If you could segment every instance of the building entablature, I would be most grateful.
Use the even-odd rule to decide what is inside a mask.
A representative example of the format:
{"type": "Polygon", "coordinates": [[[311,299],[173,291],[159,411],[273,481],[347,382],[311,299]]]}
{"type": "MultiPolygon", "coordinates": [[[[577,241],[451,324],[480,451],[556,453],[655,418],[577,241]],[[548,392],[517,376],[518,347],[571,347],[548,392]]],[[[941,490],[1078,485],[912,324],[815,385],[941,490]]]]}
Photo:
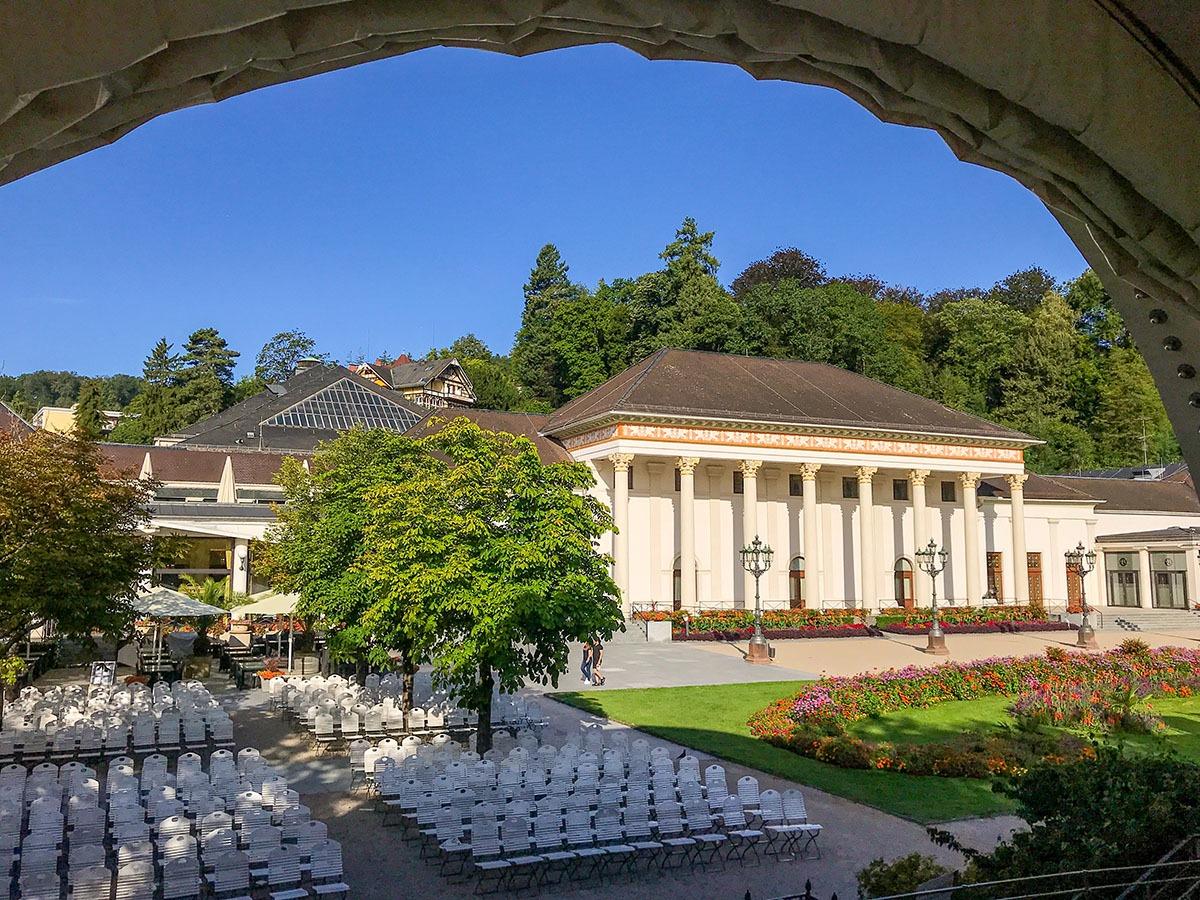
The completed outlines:
{"type": "Polygon", "coordinates": [[[928,469],[951,472],[983,472],[994,475],[1023,473],[1023,451],[1032,442],[998,441],[958,435],[917,435],[880,429],[813,427],[766,423],[657,417],[609,416],[606,421],[558,439],[576,460],[600,460],[615,453],[632,454],[636,457],[698,457],[708,461],[737,462],[748,457],[767,464],[796,465],[807,463],[846,467],[871,466],[887,470],[928,469]]]}

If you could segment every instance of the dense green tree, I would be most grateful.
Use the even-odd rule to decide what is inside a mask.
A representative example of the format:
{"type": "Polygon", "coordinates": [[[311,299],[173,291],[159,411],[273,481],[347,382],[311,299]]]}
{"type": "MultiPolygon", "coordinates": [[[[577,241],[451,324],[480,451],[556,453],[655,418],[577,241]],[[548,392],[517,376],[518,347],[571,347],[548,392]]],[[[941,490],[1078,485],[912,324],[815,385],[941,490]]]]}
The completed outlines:
{"type": "Polygon", "coordinates": [[[512,353],[513,369],[522,384],[527,387],[533,396],[547,400],[556,405],[562,398],[555,381],[555,361],[549,335],[553,307],[558,302],[575,298],[585,293],[583,289],[570,281],[568,268],[554,244],[546,244],[539,252],[534,266],[524,287],[524,304],[520,329],[516,336],[512,353]]]}
{"type": "Polygon", "coordinates": [[[1095,442],[1090,434],[1080,426],[1055,417],[1033,416],[1022,421],[1019,426],[1024,432],[1046,443],[1032,446],[1025,451],[1025,466],[1030,471],[1043,474],[1072,472],[1097,466],[1095,442]]]}
{"type": "Polygon", "coordinates": [[[0,434],[0,657],[10,654],[15,644],[23,642],[31,629],[49,622],[62,635],[88,637],[94,629],[118,631],[132,617],[131,605],[144,575],[156,561],[158,541],[146,532],[153,485],[138,480],[134,472],[124,479],[104,470],[105,461],[95,443],[38,430],[26,436],[0,434]]]}
{"type": "Polygon", "coordinates": [[[407,478],[377,485],[363,506],[371,517],[365,531],[367,590],[382,600],[362,612],[361,625],[374,633],[412,635],[427,650],[435,682],[449,689],[462,705],[478,712],[477,752],[491,748],[491,706],[494,689],[513,693],[529,682],[555,684],[567,668],[570,643],[598,637],[607,640],[622,624],[620,605],[607,558],[596,550],[600,536],[612,527],[608,508],[586,490],[594,483],[589,469],[580,463],[543,465],[531,441],[509,434],[488,432],[460,417],[419,442],[425,459],[407,478]]]}
{"type": "Polygon", "coordinates": [[[157,436],[174,432],[187,423],[182,418],[179,399],[182,359],[172,352],[172,346],[165,337],[158,340],[143,363],[143,389],[130,405],[128,417],[122,419],[110,434],[110,441],[125,443],[148,444],[157,436]]]}
{"type": "Polygon", "coordinates": [[[158,340],[145,360],[143,366],[143,379],[148,384],[166,388],[175,386],[179,383],[182,366],[182,360],[180,355],[173,353],[173,346],[163,337],[158,340]]]}
{"type": "Polygon", "coordinates": [[[999,405],[1002,393],[1002,380],[1009,373],[1017,340],[1027,327],[1028,317],[1019,310],[994,300],[969,298],[945,306],[930,318],[931,360],[936,371],[935,386],[937,396],[943,403],[983,416],[999,405]]]}
{"type": "MultiPolygon", "coordinates": [[[[1088,886],[1086,894],[1115,896],[1119,889],[1104,890],[1104,883],[1128,883],[1129,873],[1111,867],[1150,865],[1200,828],[1200,808],[1195,799],[1200,786],[1200,766],[1173,756],[1127,753],[1118,747],[1099,745],[1095,760],[1063,764],[1043,762],[1003,785],[1003,792],[1015,802],[1017,816],[1031,824],[984,855],[969,851],[972,861],[967,870],[969,881],[988,881],[1094,869],[1101,869],[1077,880],[1068,876],[1043,882],[1066,895],[1088,886]]],[[[1161,885],[1165,896],[1182,896],[1168,885],[1161,885]]]]}
{"type": "Polygon", "coordinates": [[[1049,292],[1030,314],[1027,325],[1017,337],[1010,361],[1011,370],[1002,377],[1002,404],[996,412],[999,417],[1018,426],[1035,419],[1052,419],[1071,423],[1078,417],[1074,407],[1075,377],[1083,354],[1082,339],[1075,329],[1075,313],[1058,292],[1049,292]]]}
{"type": "Polygon", "coordinates": [[[81,387],[74,411],[74,432],[77,438],[87,441],[97,441],[104,435],[105,423],[103,406],[100,387],[95,380],[86,380],[81,387]]]}
{"type": "Polygon", "coordinates": [[[1035,266],[1011,274],[994,285],[986,294],[985,298],[1027,313],[1037,307],[1047,293],[1058,290],[1058,285],[1054,278],[1043,268],[1035,266]]]}
{"type": "Polygon", "coordinates": [[[930,395],[932,388],[930,368],[926,356],[928,317],[921,306],[905,301],[884,300],[877,303],[877,309],[884,322],[883,340],[894,355],[897,366],[891,383],[910,391],[924,395],[930,395]]]}
{"type": "Polygon", "coordinates": [[[337,660],[390,668],[392,651],[400,654],[405,687],[403,701],[406,712],[411,704],[412,677],[424,651],[418,639],[424,632],[408,632],[399,620],[376,616],[368,623],[370,612],[389,599],[388,588],[370,575],[368,560],[376,537],[366,532],[375,493],[387,485],[408,482],[426,463],[423,452],[414,440],[387,430],[354,428],[319,448],[307,470],[293,458],[285,459],[277,477],[287,502],[276,508],[277,521],[256,551],[259,568],[278,589],[299,594],[298,614],[306,620],[323,622],[329,636],[331,652],[337,660]]]}
{"type": "Polygon", "coordinates": [[[184,365],[183,376],[189,380],[201,375],[212,375],[214,380],[228,386],[232,385],[234,368],[240,353],[229,347],[227,342],[215,328],[207,327],[193,331],[184,346],[183,361],[184,365]]]}
{"type": "Polygon", "coordinates": [[[1122,318],[1113,305],[1112,300],[1100,279],[1093,270],[1088,269],[1066,286],[1066,300],[1078,315],[1078,328],[1099,351],[1115,347],[1130,347],[1131,340],[1122,318]]]}
{"type": "Polygon", "coordinates": [[[1097,410],[1092,429],[1096,441],[1098,462],[1104,466],[1122,466],[1179,459],[1180,451],[1160,396],[1142,357],[1133,348],[1116,348],[1109,353],[1100,366],[1101,378],[1097,410]]]}
{"type": "Polygon", "coordinates": [[[277,333],[263,345],[256,358],[254,376],[259,384],[282,383],[294,374],[298,362],[302,359],[311,358],[325,362],[328,358],[327,354],[317,353],[317,342],[300,330],[291,330],[277,333]]]}
{"type": "Polygon", "coordinates": [[[629,323],[628,307],[612,297],[602,284],[595,295],[584,295],[558,302],[552,310],[547,334],[554,361],[554,392],[564,400],[576,397],[601,384],[628,364],[627,354],[629,323]]]}
{"type": "Polygon", "coordinates": [[[823,265],[815,258],[794,247],[777,249],[769,258],[749,264],[731,283],[730,290],[735,298],[741,299],[752,289],[763,284],[774,286],[785,280],[796,282],[802,287],[815,287],[825,283],[828,278],[823,265]]]}

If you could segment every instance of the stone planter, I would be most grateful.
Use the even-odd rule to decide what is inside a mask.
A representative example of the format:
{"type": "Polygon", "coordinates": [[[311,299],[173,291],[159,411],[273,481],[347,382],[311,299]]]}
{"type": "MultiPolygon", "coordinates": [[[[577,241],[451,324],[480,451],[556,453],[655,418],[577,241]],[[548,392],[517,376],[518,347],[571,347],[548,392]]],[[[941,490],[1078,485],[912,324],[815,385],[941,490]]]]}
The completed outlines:
{"type": "Polygon", "coordinates": [[[292,674],[301,675],[315,675],[320,673],[320,659],[316,654],[297,654],[294,656],[292,674]]]}
{"type": "Polygon", "coordinates": [[[669,642],[672,638],[672,622],[668,620],[666,621],[646,621],[646,634],[648,642],[669,642]]]}

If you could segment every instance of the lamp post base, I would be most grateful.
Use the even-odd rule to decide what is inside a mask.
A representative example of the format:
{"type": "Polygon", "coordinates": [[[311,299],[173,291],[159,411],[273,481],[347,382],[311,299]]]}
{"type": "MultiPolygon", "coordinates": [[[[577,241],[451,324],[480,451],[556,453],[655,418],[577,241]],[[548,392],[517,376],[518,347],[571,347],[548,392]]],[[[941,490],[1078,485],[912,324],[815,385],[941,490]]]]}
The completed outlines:
{"type": "Polygon", "coordinates": [[[754,664],[771,664],[769,645],[765,640],[758,641],[751,639],[745,659],[746,662],[754,664]]]}
{"type": "Polygon", "coordinates": [[[927,645],[924,652],[928,654],[946,656],[948,653],[944,634],[940,633],[936,634],[928,634],[927,645]]]}
{"type": "Polygon", "coordinates": [[[1080,628],[1077,636],[1076,647],[1083,649],[1090,649],[1092,650],[1099,649],[1093,628],[1089,625],[1080,628]]]}

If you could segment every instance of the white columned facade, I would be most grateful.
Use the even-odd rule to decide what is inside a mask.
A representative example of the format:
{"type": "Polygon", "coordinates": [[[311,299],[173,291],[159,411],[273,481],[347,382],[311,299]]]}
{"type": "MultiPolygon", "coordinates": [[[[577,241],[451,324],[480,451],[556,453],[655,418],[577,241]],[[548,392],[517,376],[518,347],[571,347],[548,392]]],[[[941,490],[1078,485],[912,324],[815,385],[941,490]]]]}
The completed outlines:
{"type": "Polygon", "coordinates": [[[233,550],[231,588],[234,594],[247,594],[249,582],[249,540],[244,538],[235,538],[233,550]]]}
{"type": "Polygon", "coordinates": [[[1027,605],[1029,601],[1029,584],[1025,528],[1024,501],[1023,488],[1028,476],[1024,474],[1006,476],[1010,488],[1011,506],[1012,547],[1014,582],[1014,597],[1018,605],[1027,605]]]}
{"type": "Polygon", "coordinates": [[[961,473],[960,478],[962,487],[963,499],[965,548],[964,559],[966,570],[966,605],[974,605],[981,602],[983,591],[981,587],[981,567],[979,555],[979,520],[977,504],[977,490],[981,477],[980,473],[961,473]]]}
{"type": "Polygon", "coordinates": [[[823,608],[823,596],[820,573],[822,568],[822,558],[818,535],[818,501],[816,476],[822,465],[813,463],[805,463],[800,466],[803,487],[802,494],[802,522],[804,565],[804,585],[806,604],[818,609],[823,608]]]}
{"type": "Polygon", "coordinates": [[[680,457],[677,461],[680,477],[680,552],[681,604],[686,608],[696,605],[696,568],[694,482],[694,471],[700,460],[696,457],[680,457]]]}
{"type": "Polygon", "coordinates": [[[860,546],[859,550],[861,593],[859,607],[872,610],[877,608],[877,600],[874,545],[873,478],[877,471],[877,467],[863,466],[856,469],[859,491],[859,534],[860,546]]]}
{"type": "MultiPolygon", "coordinates": [[[[757,460],[743,460],[738,464],[743,477],[743,509],[742,513],[743,533],[743,546],[749,545],[758,533],[757,510],[758,503],[757,474],[762,462],[757,460]]],[[[750,607],[755,589],[753,576],[743,570],[743,600],[746,607],[750,607]]]]}
{"type": "Polygon", "coordinates": [[[912,560],[915,584],[914,598],[917,606],[923,607],[931,602],[930,583],[918,566],[919,558],[915,556],[915,552],[924,549],[930,540],[928,514],[926,504],[926,480],[930,474],[930,470],[916,469],[908,472],[912,494],[914,553],[912,560]]]}
{"type": "Polygon", "coordinates": [[[629,524],[628,507],[628,472],[634,455],[625,453],[615,453],[608,456],[614,470],[612,513],[613,512],[615,532],[613,537],[614,579],[622,595],[623,603],[628,610],[629,598],[629,551],[628,528],[629,524]]]}
{"type": "Polygon", "coordinates": [[[1139,606],[1143,608],[1153,608],[1153,585],[1150,568],[1150,552],[1148,548],[1142,548],[1138,550],[1139,558],[1138,576],[1139,580],[1139,606]]]}

